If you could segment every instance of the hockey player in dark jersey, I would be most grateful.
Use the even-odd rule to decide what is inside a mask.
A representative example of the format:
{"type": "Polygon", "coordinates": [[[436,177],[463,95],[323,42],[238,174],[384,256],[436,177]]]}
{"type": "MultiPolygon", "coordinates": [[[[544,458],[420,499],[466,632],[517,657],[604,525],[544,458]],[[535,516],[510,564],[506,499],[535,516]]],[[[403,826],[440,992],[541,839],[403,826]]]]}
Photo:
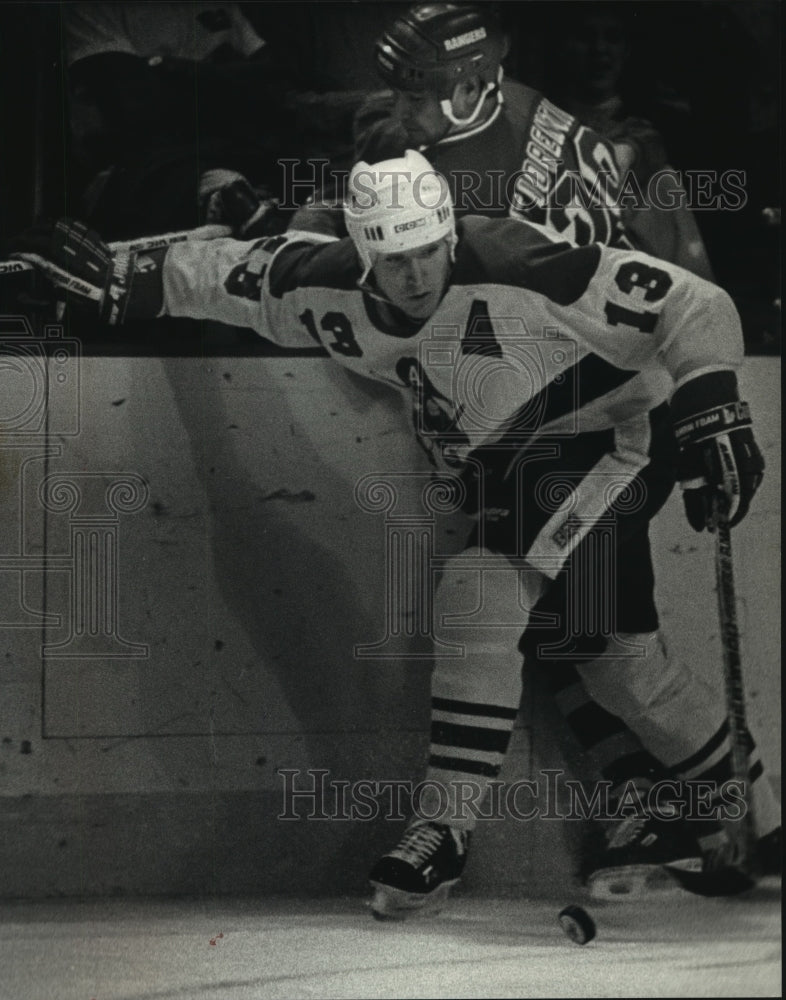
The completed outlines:
{"type": "MultiPolygon", "coordinates": [[[[528,86],[504,78],[501,65],[507,41],[491,16],[476,4],[418,4],[395,20],[376,44],[376,65],[382,77],[394,90],[373,96],[359,112],[356,124],[356,159],[374,162],[402,155],[407,148],[419,149],[449,183],[456,213],[519,218],[544,227],[582,246],[594,242],[630,247],[616,202],[622,180],[613,145],[528,86]]],[[[296,214],[292,227],[314,229],[344,235],[340,203],[332,189],[296,214]]]]}
{"type": "MultiPolygon", "coordinates": [[[[626,597],[627,584],[639,574],[640,536],[672,490],[676,463],[689,522],[698,531],[712,526],[720,508],[734,526],[744,517],[764,473],[747,406],[739,400],[735,372],[744,358],[740,321],[727,293],[689,273],[638,252],[595,245],[578,248],[514,221],[467,217],[456,224],[445,182],[417,152],[403,158],[354,168],[345,215],[350,238],[338,240],[296,231],[263,240],[184,244],[116,260],[96,235],[66,220],[20,239],[18,249],[67,299],[109,322],[167,315],[216,320],[252,329],[284,346],[312,345],[315,339],[345,368],[414,395],[417,433],[478,522],[463,551],[448,561],[433,595],[435,639],[451,620],[463,652],[436,658],[432,682],[432,727],[428,777],[445,794],[414,817],[400,844],[374,867],[375,914],[394,917],[439,907],[463,870],[475,819],[465,789],[475,789],[475,804],[500,770],[522,694],[519,636],[530,631],[532,610],[551,593],[576,585],[603,605],[601,618],[609,623],[577,668],[593,699],[634,729],[644,746],[680,777],[716,782],[715,807],[722,811],[729,759],[723,698],[662,651],[656,622],[626,597]],[[612,525],[612,567],[590,556],[612,525]]],[[[765,778],[750,782],[759,837],[778,827],[778,808],[765,778]]],[[[708,858],[727,861],[734,844],[724,840],[708,858]]],[[[762,769],[751,738],[751,778],[762,769]]]]}
{"type": "Polygon", "coordinates": [[[377,43],[375,54],[377,69],[394,94],[385,115],[386,96],[376,99],[381,116],[374,122],[374,98],[358,114],[356,155],[371,162],[401,155],[406,148],[419,148],[438,171],[448,178],[457,212],[517,217],[545,227],[580,245],[596,242],[630,247],[616,202],[622,180],[613,145],[530,87],[504,77],[501,65],[507,41],[491,13],[476,5],[439,3],[416,5],[393,21],[377,43]]]}
{"type": "MultiPolygon", "coordinates": [[[[627,130],[623,135],[593,125],[592,120],[559,106],[531,87],[505,77],[501,65],[508,42],[488,5],[445,3],[416,4],[394,19],[375,46],[377,71],[390,90],[371,95],[356,116],[356,160],[375,161],[402,155],[406,148],[418,148],[448,180],[458,216],[468,213],[519,218],[546,227],[581,245],[599,241],[609,245],[638,247],[711,279],[711,270],[690,212],[676,209],[680,199],[666,195],[667,175],[660,182],[668,208],[636,203],[632,209],[629,180],[645,188],[655,168],[667,166],[665,159],[652,165],[652,128],[627,130]],[[682,240],[673,238],[677,219],[682,240]]],[[[341,213],[319,212],[319,201],[311,221],[303,211],[297,214],[293,226],[326,227],[343,235],[341,213]]]]}

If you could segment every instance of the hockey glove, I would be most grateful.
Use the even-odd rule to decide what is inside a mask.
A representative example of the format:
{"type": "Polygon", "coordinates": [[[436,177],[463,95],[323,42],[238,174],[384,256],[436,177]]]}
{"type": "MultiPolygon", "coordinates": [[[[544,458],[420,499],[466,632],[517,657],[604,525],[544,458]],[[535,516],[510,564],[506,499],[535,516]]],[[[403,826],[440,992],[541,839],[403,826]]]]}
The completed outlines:
{"type": "Polygon", "coordinates": [[[137,254],[125,252],[114,253],[98,234],[80,222],[61,218],[54,223],[40,223],[25,232],[13,242],[11,255],[32,263],[54,288],[55,297],[98,318],[102,322],[115,326],[130,318],[155,317],[161,308],[163,295],[161,286],[160,267],[164,251],[152,251],[144,256],[145,266],[137,268],[137,254]],[[134,286],[133,309],[131,292],[134,286]]]}
{"type": "Polygon", "coordinates": [[[231,227],[235,238],[249,240],[272,234],[271,224],[279,203],[273,198],[261,196],[243,175],[234,171],[222,169],[211,169],[203,173],[200,178],[199,197],[200,214],[205,223],[220,223],[231,227]]]}
{"type": "Polygon", "coordinates": [[[58,298],[96,315],[102,321],[112,322],[113,306],[124,299],[125,289],[121,274],[115,281],[115,263],[111,250],[96,233],[92,232],[82,223],[66,219],[61,219],[54,223],[43,222],[34,226],[16,239],[13,245],[13,256],[23,259],[37,267],[54,287],[58,298]]]}
{"type": "Polygon", "coordinates": [[[679,450],[678,474],[688,521],[695,530],[714,529],[715,506],[718,502],[732,526],[738,524],[747,513],[751,500],[763,478],[764,460],[753,436],[748,404],[739,400],[736,376],[733,371],[718,371],[698,376],[681,385],[672,396],[671,405],[675,434],[679,450]]]}

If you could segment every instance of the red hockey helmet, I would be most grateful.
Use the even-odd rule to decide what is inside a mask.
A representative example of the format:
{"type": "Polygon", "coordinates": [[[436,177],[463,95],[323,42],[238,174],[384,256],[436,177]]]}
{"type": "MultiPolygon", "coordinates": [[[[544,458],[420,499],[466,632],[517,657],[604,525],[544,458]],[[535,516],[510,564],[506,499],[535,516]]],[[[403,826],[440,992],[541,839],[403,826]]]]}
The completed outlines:
{"type": "Polygon", "coordinates": [[[495,85],[499,77],[500,63],[506,52],[506,38],[489,10],[478,4],[442,3],[415,4],[392,23],[377,42],[375,53],[377,68],[384,80],[396,90],[431,91],[441,99],[448,99],[452,96],[455,85],[464,78],[475,75],[488,84],[495,85]]]}

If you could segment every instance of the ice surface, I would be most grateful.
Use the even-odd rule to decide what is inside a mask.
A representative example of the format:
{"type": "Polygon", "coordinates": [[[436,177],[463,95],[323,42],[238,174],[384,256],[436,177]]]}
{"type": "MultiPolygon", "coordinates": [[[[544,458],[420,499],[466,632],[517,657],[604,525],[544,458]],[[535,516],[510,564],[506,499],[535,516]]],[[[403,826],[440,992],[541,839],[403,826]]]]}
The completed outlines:
{"type": "Polygon", "coordinates": [[[677,890],[639,902],[589,902],[576,895],[551,901],[457,897],[440,916],[400,923],[382,923],[372,920],[362,900],[239,900],[6,903],[0,907],[0,999],[7,1000],[259,1000],[293,998],[751,997],[781,996],[781,928],[780,881],[768,881],[750,893],[735,898],[701,899],[677,890]],[[597,921],[597,939],[580,947],[563,935],[556,918],[560,908],[571,901],[583,904],[597,921]]]}

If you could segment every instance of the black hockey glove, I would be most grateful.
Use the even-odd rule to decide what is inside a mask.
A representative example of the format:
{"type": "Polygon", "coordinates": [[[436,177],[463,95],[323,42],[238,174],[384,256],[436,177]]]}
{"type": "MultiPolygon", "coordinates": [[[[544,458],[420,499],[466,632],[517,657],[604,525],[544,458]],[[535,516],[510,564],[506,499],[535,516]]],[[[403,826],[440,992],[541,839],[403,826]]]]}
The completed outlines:
{"type": "Polygon", "coordinates": [[[115,260],[110,249],[95,232],[90,231],[83,223],[61,218],[54,223],[42,222],[32,227],[15,240],[12,246],[12,255],[25,260],[37,267],[54,288],[56,297],[89,312],[106,322],[118,322],[116,315],[123,304],[126,288],[122,273],[115,275],[115,260]]]}
{"type": "Polygon", "coordinates": [[[113,326],[132,318],[153,317],[158,315],[162,302],[160,268],[164,251],[153,251],[145,255],[145,266],[137,272],[137,255],[123,251],[114,252],[98,235],[83,223],[66,218],[37,224],[15,239],[11,246],[11,255],[33,264],[53,288],[55,297],[113,326]],[[131,292],[134,286],[133,309],[131,292]]]}
{"type": "Polygon", "coordinates": [[[679,449],[678,474],[688,521],[695,530],[714,529],[715,505],[719,503],[725,512],[731,526],[738,524],[747,513],[751,500],[763,479],[764,459],[754,439],[748,404],[739,400],[736,376],[732,371],[718,371],[698,376],[681,385],[672,396],[671,405],[675,433],[679,449]]]}
{"type": "Polygon", "coordinates": [[[283,231],[285,222],[276,228],[278,214],[278,200],[268,196],[266,191],[255,190],[243,175],[235,171],[222,169],[211,169],[203,173],[200,178],[199,199],[200,215],[204,223],[224,224],[230,226],[236,239],[251,240],[283,231]]]}

